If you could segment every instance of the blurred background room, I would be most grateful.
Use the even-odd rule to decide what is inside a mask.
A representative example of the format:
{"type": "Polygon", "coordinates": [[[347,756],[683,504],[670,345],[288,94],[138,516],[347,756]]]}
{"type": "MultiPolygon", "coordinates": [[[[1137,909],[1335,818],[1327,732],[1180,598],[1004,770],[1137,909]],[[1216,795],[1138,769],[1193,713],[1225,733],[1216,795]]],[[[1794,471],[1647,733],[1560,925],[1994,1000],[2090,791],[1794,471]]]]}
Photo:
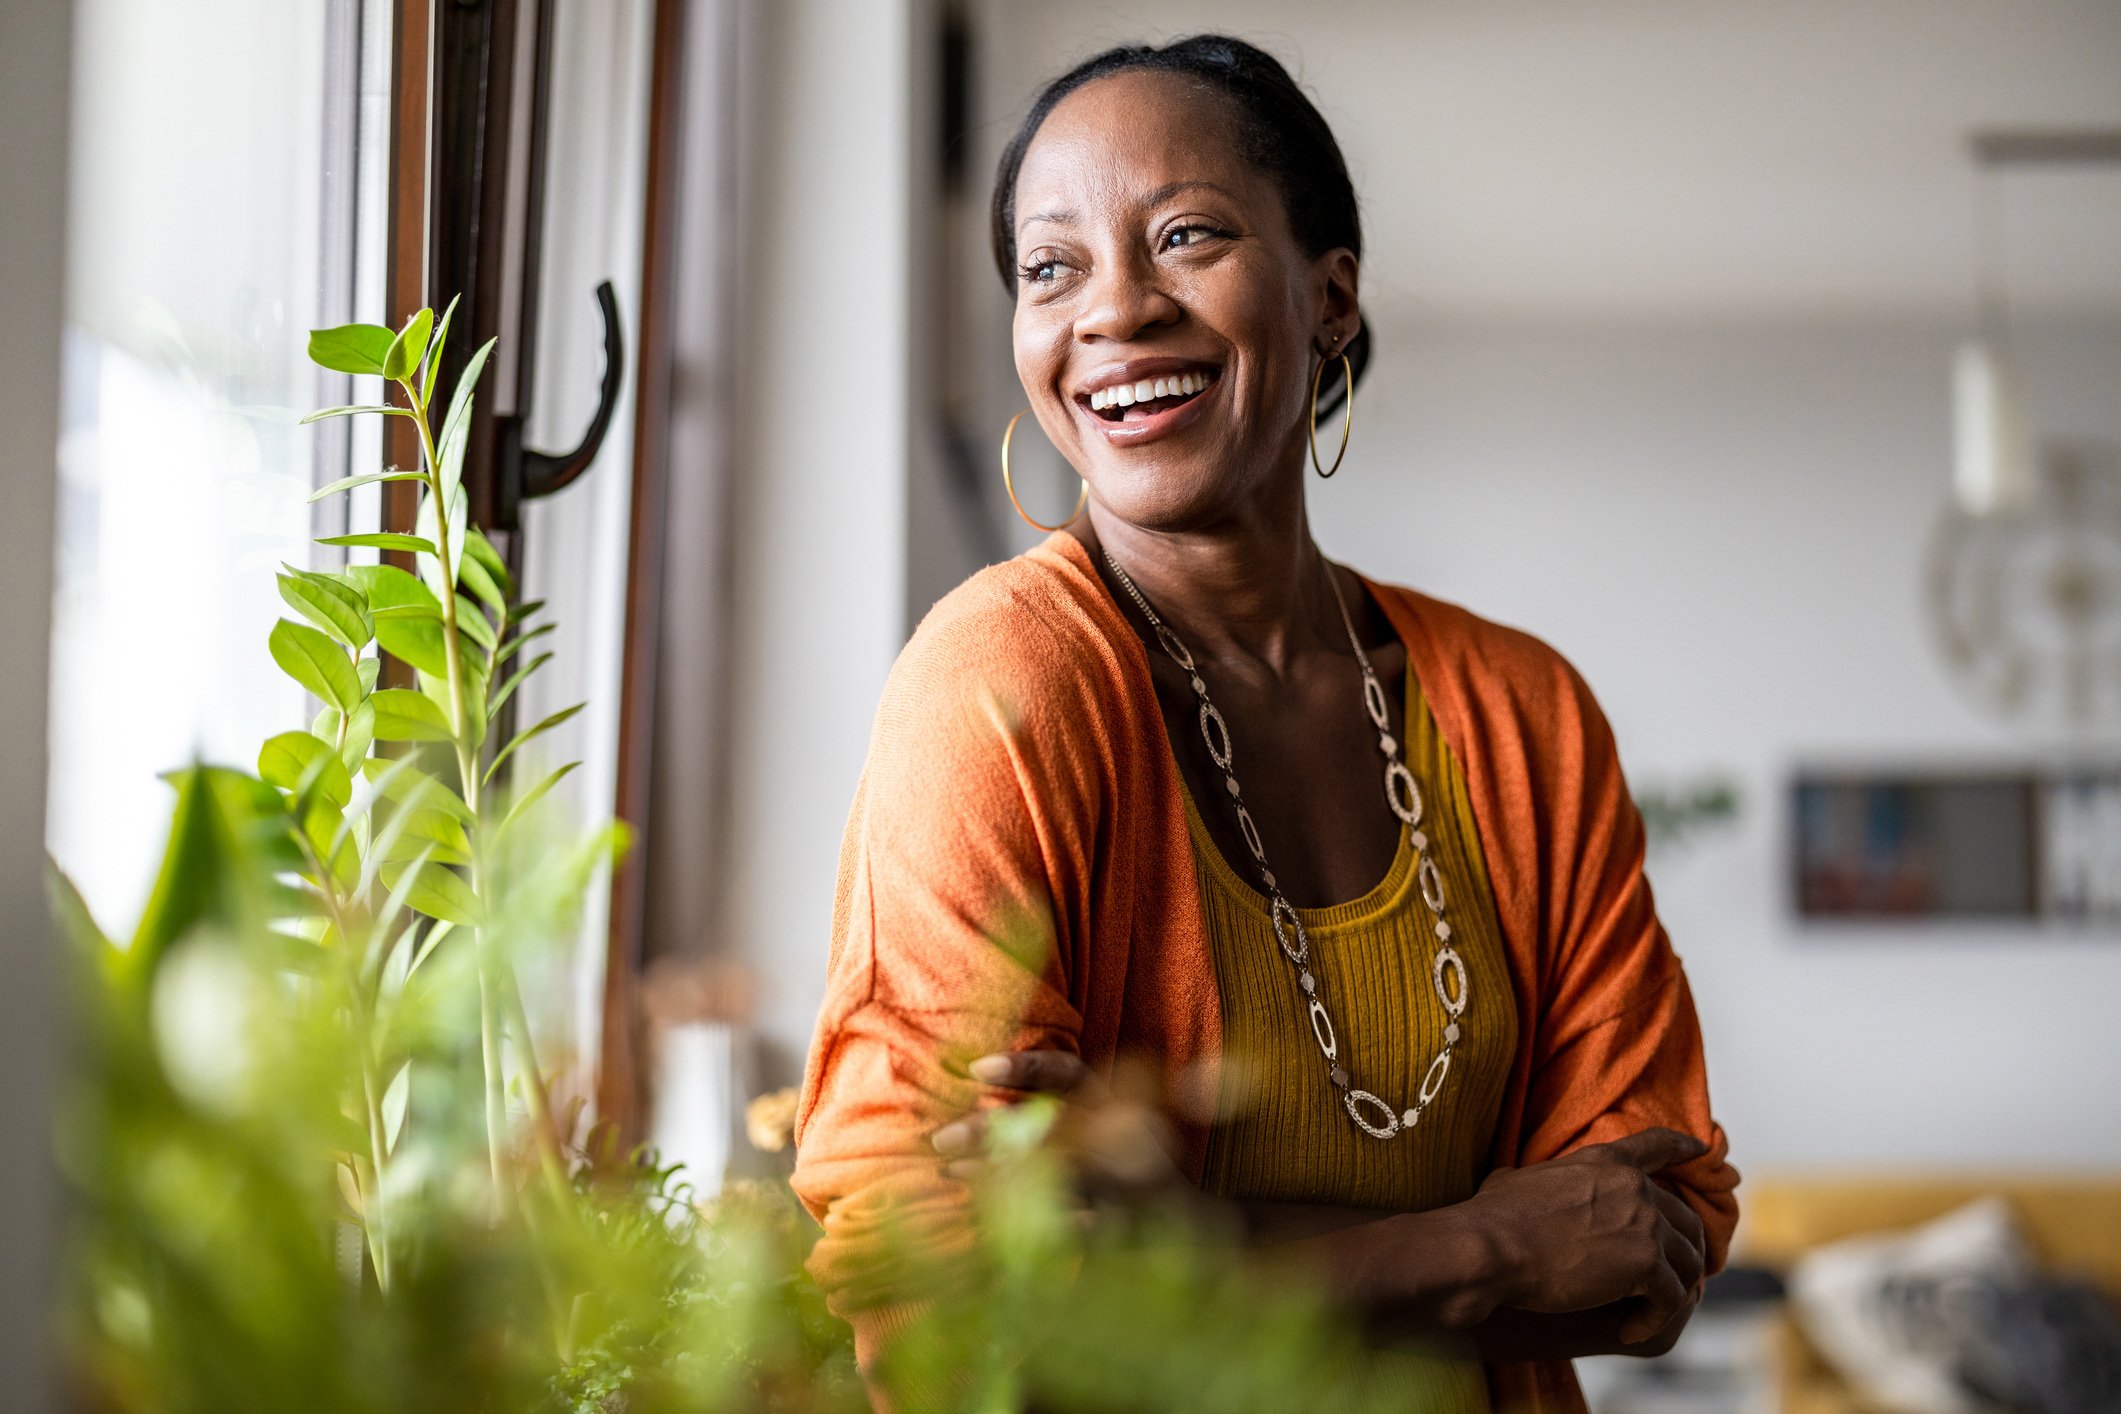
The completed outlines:
{"type": "MultiPolygon", "coordinates": [[[[305,507],[313,489],[418,453],[367,421],[296,426],[301,410],[355,399],[299,353],[307,330],[465,298],[460,328],[502,337],[473,418],[465,485],[526,596],[557,609],[553,666],[521,689],[522,722],[589,703],[524,749],[525,760],[581,763],[551,795],[575,819],[623,818],[636,838],[526,997],[566,1097],[685,1164],[703,1187],[782,1171],[771,1097],[796,1083],[823,989],[837,854],[885,672],[927,607],[973,571],[1035,543],[1002,490],[995,448],[1021,398],[987,232],[994,162],[1040,82],[1107,44],[1220,29],[1271,49],[1311,92],[1345,147],[1364,213],[1363,307],[1376,344],[1343,470],[1309,497],[1327,554],[1535,633],[1570,657],[1604,703],[1651,834],[1650,876],[1700,1010],[1715,1104],[1744,1177],[1736,1266],[1664,1361],[1586,1363],[1600,1412],[1968,1408],[1883,1331],[1921,1319],[1918,1277],[2039,1273],[2059,1310],[2046,1350],[2112,1350],[2073,1282],[2121,1295],[2121,115],[2121,7],[2110,0],[1772,0],[1751,4],[1041,0],[27,0],[0,19],[0,110],[7,122],[0,424],[18,500],[5,537],[7,783],[24,824],[5,847],[10,920],[0,1030],[11,1070],[0,1270],[57,1271],[48,1222],[62,1187],[36,1142],[55,1104],[59,977],[41,919],[46,848],[106,928],[123,932],[147,905],[168,824],[163,773],[195,757],[239,761],[313,707],[260,650],[282,608],[275,568],[378,559],[310,538],[411,527],[390,483],[305,507]]],[[[1026,507],[1057,520],[1074,501],[1073,475],[1037,436],[1017,439],[1026,507]]],[[[30,1369],[39,1288],[23,1285],[0,1363],[30,1369]]]]}

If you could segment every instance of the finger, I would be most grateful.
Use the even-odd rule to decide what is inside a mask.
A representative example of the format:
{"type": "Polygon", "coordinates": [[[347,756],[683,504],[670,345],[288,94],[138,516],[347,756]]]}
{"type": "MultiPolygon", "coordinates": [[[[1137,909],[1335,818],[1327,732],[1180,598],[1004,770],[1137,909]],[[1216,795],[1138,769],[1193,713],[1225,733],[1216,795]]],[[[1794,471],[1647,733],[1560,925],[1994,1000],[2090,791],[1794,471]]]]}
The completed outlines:
{"type": "Polygon", "coordinates": [[[975,1112],[941,1127],[932,1134],[930,1142],[937,1152],[947,1155],[976,1153],[984,1147],[986,1126],[985,1114],[975,1112]]]}
{"type": "Polygon", "coordinates": [[[1653,1342],[1662,1349],[1668,1349],[1675,1343],[1683,1328],[1699,1305],[1701,1293],[1697,1290],[1689,1292],[1687,1299],[1680,1308],[1667,1317],[1664,1323],[1647,1336],[1639,1337],[1623,1323],[1620,1334],[1624,1346],[1639,1346],[1646,1341],[1653,1342]]]}
{"type": "Polygon", "coordinates": [[[1651,1174],[1692,1160],[1707,1152],[1707,1145],[1698,1139],[1669,1128],[1655,1127],[1592,1148],[1604,1151],[1608,1157],[1651,1174]]]}
{"type": "Polygon", "coordinates": [[[998,1053],[981,1057],[969,1063],[968,1072],[981,1082],[1005,1088],[1064,1095],[1076,1089],[1089,1077],[1090,1071],[1081,1058],[1068,1051],[1046,1049],[998,1053]]]}
{"type": "Polygon", "coordinates": [[[986,1160],[978,1158],[954,1160],[944,1165],[944,1172],[949,1177],[971,1184],[984,1182],[990,1170],[990,1166],[986,1160]]]}
{"type": "Polygon", "coordinates": [[[1661,1184],[1653,1182],[1654,1197],[1661,1213],[1697,1255],[1697,1266],[1706,1262],[1706,1237],[1705,1228],[1697,1212],[1685,1199],[1661,1184]]]}
{"type": "Polygon", "coordinates": [[[1619,1336],[1624,1344],[1636,1344],[1654,1337],[1684,1305],[1689,1298],[1689,1289],[1665,1262],[1660,1260],[1652,1265],[1637,1291],[1642,1303],[1622,1322],[1619,1336]]]}
{"type": "Polygon", "coordinates": [[[1703,1276],[1704,1263],[1701,1251],[1684,1233],[1679,1227],[1667,1219],[1661,1219],[1659,1226],[1659,1239],[1665,1263],[1685,1289],[1690,1293],[1703,1276]]]}

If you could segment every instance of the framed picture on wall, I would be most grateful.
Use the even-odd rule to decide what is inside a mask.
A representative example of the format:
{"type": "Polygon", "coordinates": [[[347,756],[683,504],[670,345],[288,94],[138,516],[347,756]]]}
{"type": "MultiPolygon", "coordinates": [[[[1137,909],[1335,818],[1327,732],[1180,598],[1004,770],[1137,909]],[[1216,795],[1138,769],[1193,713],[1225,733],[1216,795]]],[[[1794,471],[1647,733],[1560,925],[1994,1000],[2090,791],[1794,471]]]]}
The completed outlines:
{"type": "Polygon", "coordinates": [[[2078,923],[2121,929],[2121,767],[2099,769],[1960,771],[1801,771],[1793,784],[1793,899],[1800,917],[1819,920],[1969,920],[2078,923]]]}

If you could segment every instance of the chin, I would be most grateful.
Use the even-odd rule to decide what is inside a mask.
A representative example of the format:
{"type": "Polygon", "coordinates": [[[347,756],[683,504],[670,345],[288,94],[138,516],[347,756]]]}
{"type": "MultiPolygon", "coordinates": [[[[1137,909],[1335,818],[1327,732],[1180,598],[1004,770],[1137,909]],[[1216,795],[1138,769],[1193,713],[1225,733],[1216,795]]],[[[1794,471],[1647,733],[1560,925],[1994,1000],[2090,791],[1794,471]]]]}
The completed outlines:
{"type": "Polygon", "coordinates": [[[1108,512],[1129,524],[1151,531],[1174,533],[1202,528],[1224,519],[1239,495],[1223,468],[1231,464],[1222,459],[1202,456],[1138,456],[1102,457],[1088,479],[1098,500],[1108,512]]]}

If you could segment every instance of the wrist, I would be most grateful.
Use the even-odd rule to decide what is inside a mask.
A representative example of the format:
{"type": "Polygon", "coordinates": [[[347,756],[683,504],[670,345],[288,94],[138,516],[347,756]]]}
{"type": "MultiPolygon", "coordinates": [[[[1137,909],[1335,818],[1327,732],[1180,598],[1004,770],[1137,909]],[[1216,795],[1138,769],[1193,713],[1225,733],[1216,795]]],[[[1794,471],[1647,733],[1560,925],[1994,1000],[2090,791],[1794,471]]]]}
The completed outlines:
{"type": "Polygon", "coordinates": [[[1393,1219],[1393,1241],[1380,1245],[1379,1260],[1384,1269],[1382,1300],[1430,1310],[1437,1325],[1453,1330],[1467,1330],[1487,1319],[1497,1308],[1511,1304],[1524,1288],[1524,1262],[1498,1226],[1482,1221],[1482,1212],[1470,1202],[1424,1212],[1403,1214],[1393,1219]]]}

